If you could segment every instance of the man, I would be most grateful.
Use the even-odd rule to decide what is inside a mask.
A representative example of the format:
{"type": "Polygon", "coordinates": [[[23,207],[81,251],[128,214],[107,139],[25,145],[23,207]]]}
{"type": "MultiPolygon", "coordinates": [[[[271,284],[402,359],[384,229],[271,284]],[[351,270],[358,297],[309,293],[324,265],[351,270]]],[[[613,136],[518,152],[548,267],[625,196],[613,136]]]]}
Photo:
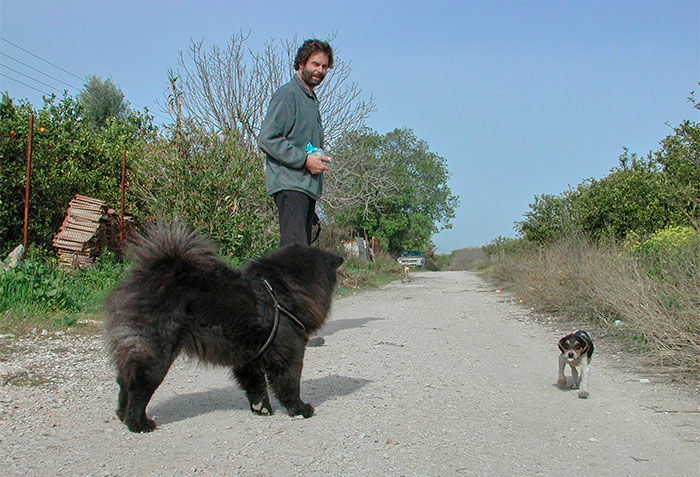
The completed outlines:
{"type": "MultiPolygon", "coordinates": [[[[327,171],[330,158],[323,153],[315,153],[315,149],[324,149],[324,140],[318,100],[313,90],[323,81],[328,70],[333,67],[333,50],[327,42],[311,39],[304,42],[297,52],[294,65],[296,73],[291,81],[279,88],[273,95],[263,122],[258,140],[259,147],[266,155],[266,178],[267,192],[274,198],[278,211],[280,227],[280,247],[295,243],[310,244],[312,226],[317,218],[315,211],[316,202],[321,196],[323,181],[323,172],[327,171]]],[[[321,346],[324,341],[322,337],[314,336],[309,340],[309,346],[321,346]]]]}

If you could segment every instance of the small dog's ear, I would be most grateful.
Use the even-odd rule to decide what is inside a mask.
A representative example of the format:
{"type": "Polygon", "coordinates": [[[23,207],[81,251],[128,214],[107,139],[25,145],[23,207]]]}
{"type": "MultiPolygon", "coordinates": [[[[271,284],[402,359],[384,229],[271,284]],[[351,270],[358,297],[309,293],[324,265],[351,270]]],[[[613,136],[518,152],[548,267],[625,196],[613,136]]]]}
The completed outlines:
{"type": "Polygon", "coordinates": [[[585,340],[580,340],[582,341],[584,345],[582,349],[580,354],[582,356],[587,353],[587,352],[589,348],[589,343],[585,340]]]}
{"type": "Polygon", "coordinates": [[[560,339],[558,343],[558,347],[562,353],[565,352],[564,343],[566,337],[564,337],[560,339]]]}

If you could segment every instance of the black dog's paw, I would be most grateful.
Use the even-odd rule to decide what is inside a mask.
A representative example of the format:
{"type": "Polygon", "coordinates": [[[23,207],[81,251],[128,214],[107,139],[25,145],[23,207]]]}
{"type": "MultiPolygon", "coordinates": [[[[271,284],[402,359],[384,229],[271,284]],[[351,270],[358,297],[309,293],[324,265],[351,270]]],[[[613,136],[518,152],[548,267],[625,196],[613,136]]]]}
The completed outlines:
{"type": "Polygon", "coordinates": [[[314,413],[314,409],[312,405],[307,403],[302,403],[301,405],[296,407],[296,409],[289,409],[289,415],[293,417],[301,416],[304,418],[308,418],[312,417],[314,413]]]}
{"type": "Polygon", "coordinates": [[[251,410],[254,414],[263,415],[274,415],[274,410],[267,399],[262,401],[255,404],[250,405],[251,410]]]}
{"type": "Polygon", "coordinates": [[[133,422],[125,421],[125,423],[131,432],[138,433],[145,433],[154,431],[156,428],[156,423],[154,420],[146,418],[137,422],[133,422]]]}

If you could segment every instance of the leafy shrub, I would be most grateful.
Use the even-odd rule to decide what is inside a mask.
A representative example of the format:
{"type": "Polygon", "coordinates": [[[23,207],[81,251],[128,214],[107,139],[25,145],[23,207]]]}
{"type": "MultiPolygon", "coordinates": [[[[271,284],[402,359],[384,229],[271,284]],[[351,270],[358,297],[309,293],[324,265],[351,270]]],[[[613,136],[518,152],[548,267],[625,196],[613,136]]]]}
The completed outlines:
{"type": "Polygon", "coordinates": [[[692,227],[682,226],[672,226],[656,231],[643,241],[635,235],[631,235],[628,241],[628,247],[633,256],[641,261],[650,274],[662,278],[670,274],[680,274],[682,269],[687,267],[688,263],[692,263],[693,259],[700,254],[700,232],[692,227]]]}
{"type": "Polygon", "coordinates": [[[44,312],[56,309],[72,312],[78,311],[76,304],[70,295],[62,285],[66,277],[64,273],[57,271],[42,259],[37,251],[33,250],[28,255],[16,268],[0,273],[0,313],[11,309],[44,312]]]}
{"type": "Polygon", "coordinates": [[[36,248],[31,248],[22,262],[15,268],[0,273],[0,329],[5,331],[38,326],[65,327],[75,325],[80,315],[98,313],[102,306],[105,295],[125,274],[126,265],[117,260],[108,252],[103,253],[96,261],[94,266],[73,273],[57,267],[56,261],[43,258],[41,251],[36,248]]]}
{"type": "MultiPolygon", "coordinates": [[[[516,222],[514,227],[519,234],[529,242],[541,244],[550,243],[561,239],[566,236],[571,235],[579,228],[575,208],[581,189],[585,184],[576,189],[570,189],[557,196],[550,194],[544,194],[535,197],[534,203],[529,204],[530,210],[524,213],[525,220],[516,222]]],[[[505,244],[499,242],[500,236],[486,252],[492,251],[505,244]]]]}
{"type": "Polygon", "coordinates": [[[101,305],[100,301],[103,293],[110,289],[124,274],[125,265],[116,260],[113,255],[108,252],[103,253],[92,267],[76,272],[69,272],[57,266],[55,260],[45,260],[37,249],[33,249],[28,255],[16,268],[0,273],[0,312],[21,309],[42,312],[96,312],[101,305]]]}
{"type": "Polygon", "coordinates": [[[207,234],[220,245],[223,253],[241,259],[257,256],[274,247],[279,240],[272,200],[267,196],[262,158],[245,150],[239,143],[235,134],[215,135],[192,128],[184,133],[179,141],[163,139],[151,142],[146,149],[144,155],[131,163],[130,178],[132,201],[137,208],[136,212],[142,221],[158,218],[179,219],[207,234]]]}
{"type": "Polygon", "coordinates": [[[529,243],[523,239],[510,238],[498,236],[482,248],[488,259],[492,260],[510,254],[514,254],[527,249],[530,248],[529,243]]]}
{"type": "Polygon", "coordinates": [[[600,180],[591,180],[587,186],[582,188],[576,202],[577,215],[582,230],[595,240],[610,236],[622,240],[632,230],[641,235],[647,234],[670,225],[682,224],[686,222],[686,216],[681,208],[677,206],[678,202],[677,190],[670,188],[663,175],[648,165],[643,167],[627,167],[613,170],[608,176],[600,180]]]}
{"type": "Polygon", "coordinates": [[[589,179],[559,195],[544,194],[535,198],[524,215],[525,219],[516,223],[516,229],[526,241],[538,244],[550,244],[579,233],[584,233],[594,240],[610,238],[623,240],[631,232],[644,236],[669,226],[689,226],[700,219],[700,125],[686,120],[661,142],[661,149],[641,158],[626,151],[619,157],[619,166],[612,169],[608,175],[601,179],[589,179]]]}

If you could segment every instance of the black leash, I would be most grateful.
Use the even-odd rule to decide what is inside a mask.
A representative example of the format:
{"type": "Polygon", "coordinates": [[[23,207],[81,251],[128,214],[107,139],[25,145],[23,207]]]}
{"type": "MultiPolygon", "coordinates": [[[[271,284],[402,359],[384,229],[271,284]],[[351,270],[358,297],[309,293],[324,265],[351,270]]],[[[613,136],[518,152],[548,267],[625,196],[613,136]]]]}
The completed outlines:
{"type": "Polygon", "coordinates": [[[309,240],[309,245],[313,244],[314,243],[318,240],[321,230],[321,225],[320,220],[314,209],[312,220],[312,229],[314,225],[315,227],[316,225],[316,232],[313,238],[309,240]]]}
{"type": "Polygon", "coordinates": [[[286,315],[298,326],[306,333],[307,331],[302,322],[289,311],[280,305],[269,282],[266,278],[263,282],[271,298],[272,298],[275,310],[273,325],[270,335],[265,343],[253,358],[254,361],[265,353],[275,339],[279,326],[279,316],[281,311],[286,315]]]}

